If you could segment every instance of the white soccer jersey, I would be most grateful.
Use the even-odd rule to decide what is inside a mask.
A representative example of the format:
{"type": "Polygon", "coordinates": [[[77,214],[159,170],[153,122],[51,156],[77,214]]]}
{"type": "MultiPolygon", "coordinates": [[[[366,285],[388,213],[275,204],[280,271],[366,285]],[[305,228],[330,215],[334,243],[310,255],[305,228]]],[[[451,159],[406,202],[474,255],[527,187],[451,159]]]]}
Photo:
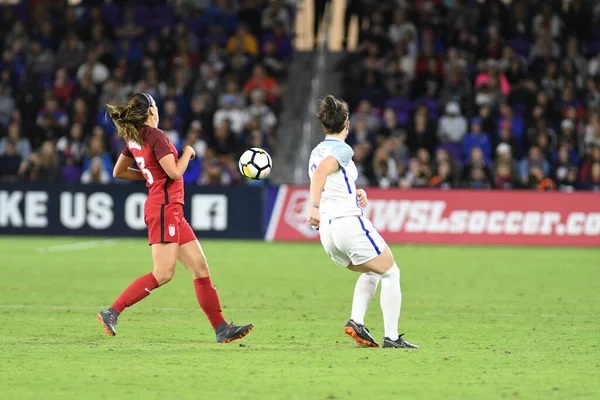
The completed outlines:
{"type": "Polygon", "coordinates": [[[352,159],[354,153],[351,147],[342,140],[327,138],[312,150],[309,161],[309,175],[312,181],[313,174],[322,160],[329,156],[335,157],[340,166],[339,170],[329,175],[326,179],[324,190],[321,197],[320,209],[321,220],[328,219],[351,216],[361,216],[363,213],[358,204],[355,182],[358,176],[358,171],[352,159]]]}
{"type": "Polygon", "coordinates": [[[352,265],[361,265],[377,257],[386,247],[385,241],[374,228],[370,221],[362,216],[363,212],[358,203],[355,182],[358,176],[357,168],[352,160],[353,152],[350,146],[343,141],[331,138],[327,138],[312,150],[309,162],[309,174],[311,179],[320,162],[329,155],[335,157],[341,168],[327,177],[324,190],[321,197],[320,210],[321,221],[319,229],[321,242],[326,252],[335,263],[345,267],[352,265]]]}

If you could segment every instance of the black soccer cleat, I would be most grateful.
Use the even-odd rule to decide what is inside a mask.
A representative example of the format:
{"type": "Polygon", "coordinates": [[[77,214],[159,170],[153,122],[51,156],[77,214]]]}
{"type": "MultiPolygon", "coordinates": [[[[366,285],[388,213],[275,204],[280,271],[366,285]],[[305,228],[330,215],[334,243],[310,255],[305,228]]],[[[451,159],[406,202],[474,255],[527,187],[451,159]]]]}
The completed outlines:
{"type": "Polygon", "coordinates": [[[110,336],[116,336],[116,329],[117,321],[119,314],[112,307],[98,313],[97,318],[101,324],[105,332],[110,336]]]}
{"type": "Polygon", "coordinates": [[[403,334],[399,335],[398,339],[394,341],[387,337],[384,338],[383,348],[419,348],[419,346],[408,342],[403,339],[403,334]]]}
{"type": "Polygon", "coordinates": [[[370,334],[368,329],[363,325],[357,323],[351,319],[345,324],[344,330],[345,334],[349,336],[356,341],[359,346],[366,347],[379,347],[379,345],[370,334]]]}
{"type": "Polygon", "coordinates": [[[220,343],[229,343],[235,340],[241,339],[246,336],[251,332],[254,327],[253,324],[242,326],[237,326],[232,323],[230,324],[223,322],[215,329],[216,335],[216,341],[220,343]]]}

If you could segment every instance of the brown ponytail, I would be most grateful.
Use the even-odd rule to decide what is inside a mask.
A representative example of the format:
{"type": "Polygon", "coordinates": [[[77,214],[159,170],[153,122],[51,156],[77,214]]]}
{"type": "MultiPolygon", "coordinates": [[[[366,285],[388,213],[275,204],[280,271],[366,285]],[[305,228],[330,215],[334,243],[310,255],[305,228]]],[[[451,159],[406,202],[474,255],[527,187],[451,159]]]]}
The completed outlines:
{"type": "Polygon", "coordinates": [[[132,140],[140,145],[144,144],[139,132],[145,123],[148,117],[148,112],[152,102],[148,99],[152,99],[149,95],[138,93],[131,97],[126,105],[111,105],[107,104],[107,111],[117,128],[118,135],[126,141],[132,140]]]}

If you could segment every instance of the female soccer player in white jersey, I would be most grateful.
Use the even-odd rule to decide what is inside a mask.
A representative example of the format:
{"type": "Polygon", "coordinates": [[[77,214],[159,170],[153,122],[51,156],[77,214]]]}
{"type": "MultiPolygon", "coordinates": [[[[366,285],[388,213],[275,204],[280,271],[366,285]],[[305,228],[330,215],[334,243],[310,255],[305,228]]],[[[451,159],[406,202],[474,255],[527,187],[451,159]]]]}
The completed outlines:
{"type": "Polygon", "coordinates": [[[318,118],[326,134],[325,139],[313,149],[309,162],[309,173],[311,180],[309,222],[314,228],[319,229],[321,242],[326,252],[336,263],[361,274],[355,288],[351,316],[344,329],[345,333],[356,341],[360,346],[379,347],[364,325],[364,320],[367,309],[380,281],[382,285],[380,299],[383,316],[385,335],[383,342],[383,348],[418,348],[418,346],[405,341],[398,333],[398,323],[401,305],[400,273],[389,248],[384,240],[374,228],[370,221],[363,216],[362,206],[367,204],[365,190],[356,190],[355,181],[358,175],[357,169],[352,160],[354,150],[345,142],[349,127],[349,113],[347,103],[329,95],[321,100],[318,118]]]}

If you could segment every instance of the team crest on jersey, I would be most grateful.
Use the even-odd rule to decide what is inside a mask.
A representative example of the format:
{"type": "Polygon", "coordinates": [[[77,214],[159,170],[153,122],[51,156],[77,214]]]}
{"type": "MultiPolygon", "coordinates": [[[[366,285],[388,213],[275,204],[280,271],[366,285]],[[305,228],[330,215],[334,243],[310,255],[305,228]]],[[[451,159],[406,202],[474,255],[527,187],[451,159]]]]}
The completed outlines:
{"type": "Polygon", "coordinates": [[[140,150],[142,149],[140,145],[136,142],[132,140],[128,141],[128,147],[131,149],[136,149],[140,150]]]}
{"type": "Polygon", "coordinates": [[[168,232],[171,237],[175,236],[176,230],[175,225],[171,224],[169,224],[168,228],[168,232]]]}
{"type": "Polygon", "coordinates": [[[284,219],[287,224],[295,229],[306,237],[311,238],[318,236],[318,231],[312,229],[306,220],[310,205],[310,192],[307,190],[296,190],[298,191],[293,191],[284,214],[284,219]]]}

